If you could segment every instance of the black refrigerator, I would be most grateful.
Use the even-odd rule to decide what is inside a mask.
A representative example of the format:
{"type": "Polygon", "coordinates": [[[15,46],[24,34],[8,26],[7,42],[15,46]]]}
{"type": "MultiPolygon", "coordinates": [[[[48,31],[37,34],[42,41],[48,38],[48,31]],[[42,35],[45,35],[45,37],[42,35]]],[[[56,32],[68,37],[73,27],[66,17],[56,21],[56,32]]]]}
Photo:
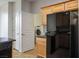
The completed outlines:
{"type": "Polygon", "coordinates": [[[78,46],[78,10],[74,10],[76,11],[61,12],[53,14],[51,14],[47,15],[47,34],[46,32],[47,40],[47,58],[75,58],[73,57],[77,58],[78,56],[78,49],[79,51],[78,46]]]}
{"type": "Polygon", "coordinates": [[[71,54],[71,57],[76,57],[77,59],[78,55],[78,11],[73,11],[71,12],[70,13],[70,25],[71,33],[71,37],[70,44],[71,42],[70,48],[71,46],[71,52],[70,50],[71,54]]]}

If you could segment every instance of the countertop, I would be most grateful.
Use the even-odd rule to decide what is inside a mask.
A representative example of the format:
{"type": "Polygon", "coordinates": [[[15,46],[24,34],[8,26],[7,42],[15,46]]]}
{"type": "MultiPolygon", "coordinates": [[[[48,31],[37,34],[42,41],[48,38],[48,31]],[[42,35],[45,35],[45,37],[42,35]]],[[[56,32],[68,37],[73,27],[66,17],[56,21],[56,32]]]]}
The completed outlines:
{"type": "Polygon", "coordinates": [[[9,42],[17,41],[15,39],[7,38],[0,38],[0,43],[9,42]]]}
{"type": "Polygon", "coordinates": [[[46,36],[44,35],[39,35],[35,37],[42,38],[46,38],[46,36]]]}

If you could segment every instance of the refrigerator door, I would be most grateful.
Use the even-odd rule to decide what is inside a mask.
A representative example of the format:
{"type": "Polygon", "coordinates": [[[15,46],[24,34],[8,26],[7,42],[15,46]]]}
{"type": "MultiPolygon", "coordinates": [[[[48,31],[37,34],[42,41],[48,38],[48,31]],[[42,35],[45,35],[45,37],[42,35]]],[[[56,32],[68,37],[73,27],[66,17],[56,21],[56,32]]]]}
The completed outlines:
{"type": "Polygon", "coordinates": [[[70,12],[70,19],[71,31],[71,46],[70,44],[71,50],[71,57],[78,57],[78,12],[76,11],[72,11],[74,12],[70,12]]]}

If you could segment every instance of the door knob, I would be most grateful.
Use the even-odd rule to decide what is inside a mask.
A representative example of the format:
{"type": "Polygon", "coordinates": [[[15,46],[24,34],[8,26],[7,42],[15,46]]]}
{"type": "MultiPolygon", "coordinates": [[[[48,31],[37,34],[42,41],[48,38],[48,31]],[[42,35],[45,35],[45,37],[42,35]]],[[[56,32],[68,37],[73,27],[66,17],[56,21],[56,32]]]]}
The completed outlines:
{"type": "Polygon", "coordinates": [[[23,36],[25,34],[22,33],[21,35],[23,36]]]}

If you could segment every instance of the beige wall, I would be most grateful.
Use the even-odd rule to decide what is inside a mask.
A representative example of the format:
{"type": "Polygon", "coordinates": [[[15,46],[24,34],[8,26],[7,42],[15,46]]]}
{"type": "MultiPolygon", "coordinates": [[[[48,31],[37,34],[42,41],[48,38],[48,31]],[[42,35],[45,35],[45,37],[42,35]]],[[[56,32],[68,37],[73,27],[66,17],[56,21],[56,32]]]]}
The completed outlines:
{"type": "Polygon", "coordinates": [[[14,21],[13,16],[13,12],[14,14],[13,9],[13,3],[11,2],[7,3],[6,3],[0,6],[1,10],[0,8],[0,23],[1,21],[0,26],[0,37],[6,37],[13,38],[13,19],[14,21]]]}
{"type": "Polygon", "coordinates": [[[0,37],[8,37],[8,3],[5,4],[0,7],[0,37]]]}
{"type": "Polygon", "coordinates": [[[22,0],[22,12],[32,13],[31,12],[31,7],[32,9],[31,4],[30,2],[26,0],[22,0]]]}

